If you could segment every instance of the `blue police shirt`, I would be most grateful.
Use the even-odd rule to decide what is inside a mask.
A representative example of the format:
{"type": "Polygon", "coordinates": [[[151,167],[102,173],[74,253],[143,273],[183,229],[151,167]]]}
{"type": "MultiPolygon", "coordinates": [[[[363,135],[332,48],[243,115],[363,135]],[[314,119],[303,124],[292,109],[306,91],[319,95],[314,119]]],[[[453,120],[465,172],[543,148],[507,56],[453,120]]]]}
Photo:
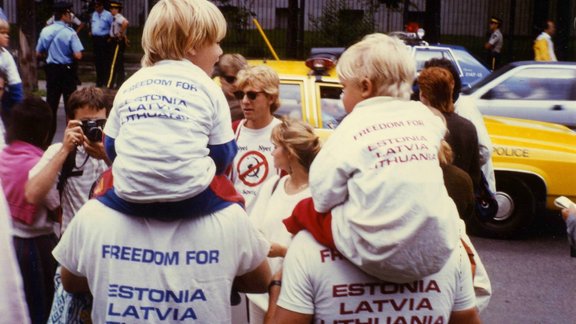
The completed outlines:
{"type": "Polygon", "coordinates": [[[70,64],[74,61],[73,54],[85,50],[75,31],[69,27],[62,21],[56,21],[55,23],[42,29],[36,49],[37,52],[42,53],[47,53],[47,57],[46,62],[49,64],[70,64]]]}
{"type": "Polygon", "coordinates": [[[100,13],[94,11],[91,18],[91,32],[93,36],[108,36],[110,32],[111,26],[113,22],[113,16],[108,10],[104,10],[100,13]]]}

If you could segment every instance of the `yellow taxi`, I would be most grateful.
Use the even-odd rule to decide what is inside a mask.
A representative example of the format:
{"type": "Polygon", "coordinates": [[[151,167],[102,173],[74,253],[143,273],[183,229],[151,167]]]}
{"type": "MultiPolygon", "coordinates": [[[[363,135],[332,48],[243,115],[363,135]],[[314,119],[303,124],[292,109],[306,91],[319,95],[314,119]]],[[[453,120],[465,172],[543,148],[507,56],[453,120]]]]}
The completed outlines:
{"type": "MultiPolygon", "coordinates": [[[[532,223],[537,216],[544,217],[546,209],[557,209],[552,201],[559,196],[565,196],[576,202],[576,133],[563,126],[555,124],[494,116],[485,116],[484,119],[494,147],[493,156],[497,186],[496,196],[499,207],[497,215],[488,221],[481,221],[477,219],[467,221],[468,225],[477,233],[493,237],[510,237],[532,223]]],[[[281,106],[277,114],[304,120],[317,128],[321,136],[326,138],[346,115],[340,99],[341,86],[336,76],[334,66],[336,57],[332,57],[328,54],[312,58],[306,61],[266,61],[250,60],[251,65],[265,64],[277,71],[280,76],[280,90],[281,106]]]]}

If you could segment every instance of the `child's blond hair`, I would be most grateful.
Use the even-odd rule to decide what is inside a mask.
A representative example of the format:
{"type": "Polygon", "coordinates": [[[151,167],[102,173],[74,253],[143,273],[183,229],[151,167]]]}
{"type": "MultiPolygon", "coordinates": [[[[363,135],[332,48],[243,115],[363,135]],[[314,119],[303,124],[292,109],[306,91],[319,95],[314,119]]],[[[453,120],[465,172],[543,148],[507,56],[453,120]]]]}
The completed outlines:
{"type": "Polygon", "coordinates": [[[344,52],[340,58],[336,67],[339,78],[352,83],[360,84],[361,81],[366,78],[372,82],[375,88],[377,96],[388,96],[405,99],[409,99],[416,72],[414,60],[408,48],[401,40],[380,33],[376,33],[365,36],[363,40],[353,45],[344,52]]]}
{"type": "Polygon", "coordinates": [[[142,60],[142,66],[150,66],[159,61],[167,59],[180,60],[190,56],[190,51],[212,42],[219,42],[226,35],[226,21],[219,9],[212,3],[206,0],[161,0],[152,8],[144,26],[142,40],[142,46],[144,53],[142,60]]]}

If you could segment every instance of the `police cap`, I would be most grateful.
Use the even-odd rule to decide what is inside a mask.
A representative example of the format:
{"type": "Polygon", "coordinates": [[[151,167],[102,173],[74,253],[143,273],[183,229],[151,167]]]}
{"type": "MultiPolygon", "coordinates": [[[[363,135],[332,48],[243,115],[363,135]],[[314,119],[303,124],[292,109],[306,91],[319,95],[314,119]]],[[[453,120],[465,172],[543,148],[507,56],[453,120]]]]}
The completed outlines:
{"type": "Polygon", "coordinates": [[[497,26],[500,26],[502,22],[502,20],[496,17],[491,17],[490,19],[490,23],[495,23],[499,25],[497,26]]]}
{"type": "Polygon", "coordinates": [[[114,1],[110,1],[110,9],[121,9],[123,6],[122,2],[113,0],[114,1]]]}

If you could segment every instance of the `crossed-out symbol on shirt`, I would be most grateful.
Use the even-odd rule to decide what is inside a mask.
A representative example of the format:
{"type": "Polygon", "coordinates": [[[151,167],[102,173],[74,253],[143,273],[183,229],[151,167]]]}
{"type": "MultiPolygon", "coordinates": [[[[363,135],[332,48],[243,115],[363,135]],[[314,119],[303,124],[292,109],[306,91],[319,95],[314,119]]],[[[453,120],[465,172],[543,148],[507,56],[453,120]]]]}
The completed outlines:
{"type": "Polygon", "coordinates": [[[252,187],[258,186],[260,184],[266,179],[269,171],[269,165],[267,160],[265,156],[261,153],[257,151],[248,151],[240,158],[237,167],[237,171],[239,179],[247,186],[252,187]]]}

